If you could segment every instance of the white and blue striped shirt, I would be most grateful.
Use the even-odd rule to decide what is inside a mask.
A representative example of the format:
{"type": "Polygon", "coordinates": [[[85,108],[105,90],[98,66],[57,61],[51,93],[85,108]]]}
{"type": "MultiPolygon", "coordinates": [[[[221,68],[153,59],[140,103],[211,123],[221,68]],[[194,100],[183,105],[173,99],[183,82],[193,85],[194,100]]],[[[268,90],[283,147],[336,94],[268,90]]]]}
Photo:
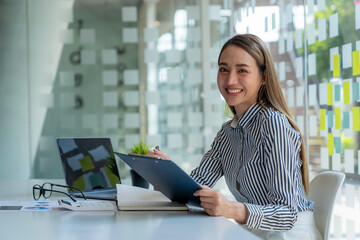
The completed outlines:
{"type": "Polygon", "coordinates": [[[225,122],[214,140],[210,149],[204,156],[199,166],[191,172],[192,178],[200,184],[212,187],[220,177],[224,176],[229,189],[238,202],[242,202],[246,205],[249,214],[246,224],[248,228],[275,231],[283,231],[292,229],[297,219],[297,212],[313,210],[314,203],[306,199],[302,181],[301,169],[302,161],[300,157],[301,139],[300,133],[293,129],[285,116],[279,112],[262,107],[256,103],[247,110],[232,127],[232,121],[225,122]]]}

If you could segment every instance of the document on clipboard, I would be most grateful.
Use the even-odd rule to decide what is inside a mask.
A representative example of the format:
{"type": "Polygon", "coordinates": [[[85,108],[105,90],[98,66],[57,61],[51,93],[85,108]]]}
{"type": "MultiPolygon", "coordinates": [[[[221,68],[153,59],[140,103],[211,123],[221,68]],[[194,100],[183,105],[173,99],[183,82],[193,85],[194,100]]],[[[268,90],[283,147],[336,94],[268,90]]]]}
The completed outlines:
{"type": "Polygon", "coordinates": [[[159,191],[173,202],[185,204],[189,206],[200,207],[200,198],[192,195],[194,192],[203,188],[195,181],[177,165],[173,161],[169,160],[158,159],[146,156],[130,155],[115,152],[115,154],[141,176],[155,187],[159,191]]]}

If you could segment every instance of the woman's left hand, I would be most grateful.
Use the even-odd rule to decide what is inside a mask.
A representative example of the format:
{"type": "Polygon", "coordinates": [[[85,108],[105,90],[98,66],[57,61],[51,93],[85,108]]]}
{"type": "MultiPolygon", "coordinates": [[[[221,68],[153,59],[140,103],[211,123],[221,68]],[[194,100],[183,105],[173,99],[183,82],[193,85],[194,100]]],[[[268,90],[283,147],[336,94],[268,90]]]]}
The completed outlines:
{"type": "Polygon", "coordinates": [[[200,196],[201,206],[205,209],[206,213],[212,216],[223,216],[228,218],[232,218],[241,223],[245,223],[247,218],[248,213],[246,207],[243,203],[239,202],[230,201],[227,199],[220,193],[206,186],[202,185],[203,189],[198,190],[194,192],[194,196],[200,196]]]}

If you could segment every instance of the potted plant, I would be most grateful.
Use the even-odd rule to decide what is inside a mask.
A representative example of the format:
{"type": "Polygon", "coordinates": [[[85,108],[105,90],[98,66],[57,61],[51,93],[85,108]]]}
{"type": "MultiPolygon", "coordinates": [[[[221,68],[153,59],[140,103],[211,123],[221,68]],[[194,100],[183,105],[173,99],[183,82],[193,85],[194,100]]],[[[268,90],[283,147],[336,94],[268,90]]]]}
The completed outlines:
{"type": "MultiPolygon", "coordinates": [[[[141,140],[139,143],[134,143],[131,149],[129,150],[129,154],[136,155],[147,155],[149,150],[150,150],[151,146],[146,144],[141,140]]],[[[148,182],[135,171],[131,169],[130,172],[131,177],[133,186],[135,186],[145,188],[149,188],[149,182],[148,182]]]]}

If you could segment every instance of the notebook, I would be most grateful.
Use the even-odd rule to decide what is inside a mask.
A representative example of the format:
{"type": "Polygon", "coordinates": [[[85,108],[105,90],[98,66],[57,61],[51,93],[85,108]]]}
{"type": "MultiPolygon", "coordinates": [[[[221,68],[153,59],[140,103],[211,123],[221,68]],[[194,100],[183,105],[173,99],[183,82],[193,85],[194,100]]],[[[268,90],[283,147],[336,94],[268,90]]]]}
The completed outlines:
{"type": "MultiPolygon", "coordinates": [[[[116,200],[117,189],[115,185],[121,183],[116,162],[111,143],[110,138],[58,138],[57,143],[64,172],[66,183],[69,187],[74,187],[82,191],[87,198],[111,200],[116,200]]],[[[77,197],[81,197],[80,192],[75,190],[69,190],[69,195],[77,197]]]]}
{"type": "Polygon", "coordinates": [[[163,194],[171,201],[189,205],[190,206],[201,207],[200,202],[200,198],[192,195],[197,190],[203,188],[171,160],[164,160],[145,156],[131,155],[123,154],[115,152],[115,154],[134,170],[163,194]]]}

